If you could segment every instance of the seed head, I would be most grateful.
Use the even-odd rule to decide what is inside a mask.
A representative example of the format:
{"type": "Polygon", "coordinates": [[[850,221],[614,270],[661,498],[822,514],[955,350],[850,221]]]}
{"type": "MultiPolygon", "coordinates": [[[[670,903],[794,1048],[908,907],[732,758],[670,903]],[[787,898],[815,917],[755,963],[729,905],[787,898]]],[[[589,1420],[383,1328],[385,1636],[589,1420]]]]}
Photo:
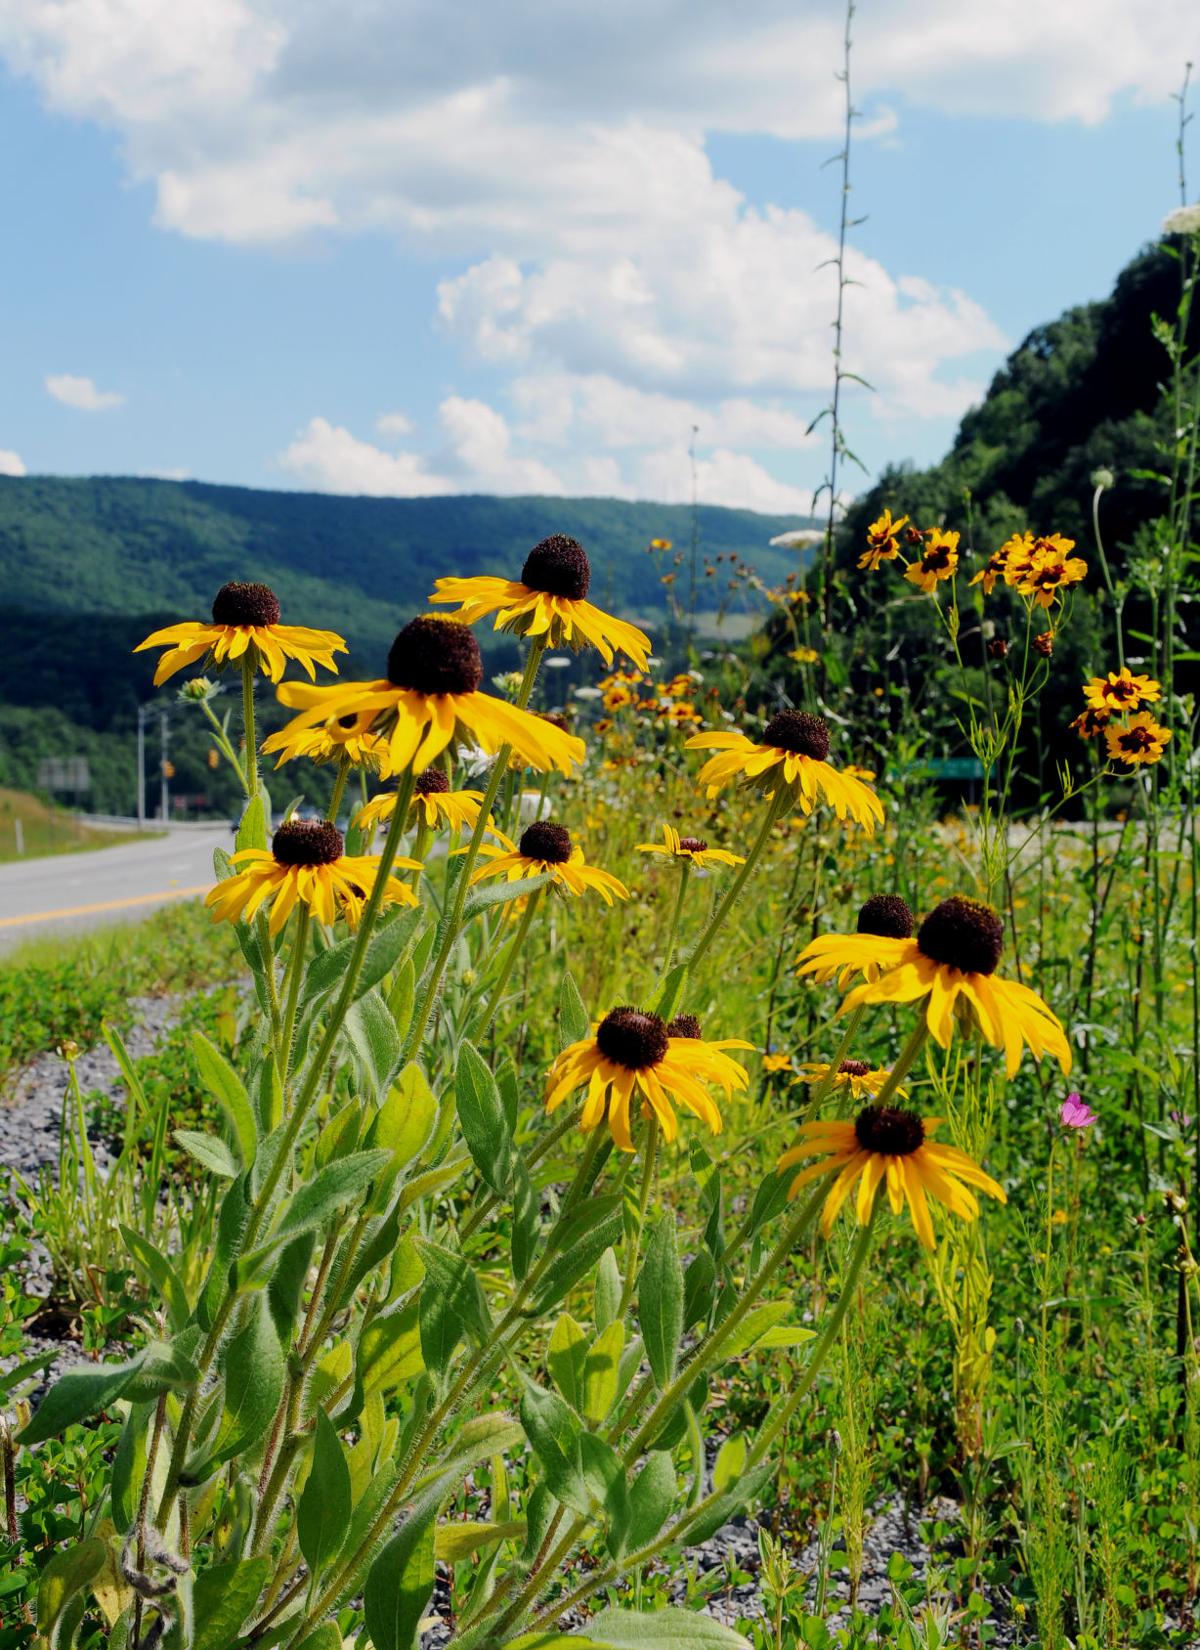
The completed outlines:
{"type": "Polygon", "coordinates": [[[856,1117],[854,1127],[859,1144],[864,1150],[874,1153],[902,1156],[912,1154],[923,1144],[925,1137],[924,1123],[918,1114],[900,1108],[867,1106],[856,1117]]]}
{"type": "Polygon", "coordinates": [[[563,864],[568,862],[573,850],[569,832],[564,826],[550,821],[536,821],[528,826],[522,834],[518,845],[520,854],[526,858],[552,864],[563,864]]]}
{"type": "Polygon", "coordinates": [[[267,627],[279,624],[281,614],[280,604],[274,592],[266,584],[256,583],[230,582],[221,587],[212,603],[212,618],[214,624],[226,626],[244,626],[267,627]]]}
{"type": "Polygon", "coordinates": [[[659,1016],[623,1005],[611,1011],[601,1022],[596,1032],[596,1044],[606,1058],[628,1069],[637,1070],[657,1065],[667,1053],[669,1035],[667,1027],[659,1016]]]}
{"type": "Polygon", "coordinates": [[[897,894],[877,894],[869,898],[860,909],[857,922],[857,933],[900,939],[911,938],[915,925],[913,913],[905,901],[897,894]]]}
{"type": "Polygon", "coordinates": [[[413,619],[396,636],[388,655],[387,676],[393,685],[429,695],[470,693],[478,690],[483,677],[483,664],[478,644],[468,626],[447,618],[427,616],[413,619]]]}
{"type": "Polygon", "coordinates": [[[822,718],[808,713],[794,710],[785,710],[778,713],[768,722],[763,735],[763,743],[768,746],[807,756],[815,760],[824,760],[828,757],[830,746],[828,727],[822,718]]]}
{"type": "Polygon", "coordinates": [[[573,600],[584,600],[589,589],[591,572],[589,560],[582,546],[573,538],[560,534],[554,534],[538,543],[529,553],[522,569],[521,582],[531,589],[573,600]]]}
{"type": "Polygon", "coordinates": [[[917,933],[917,944],[922,953],[936,962],[970,973],[991,974],[998,965],[1003,949],[1003,923],[994,909],[983,902],[961,896],[954,896],[940,903],[924,920],[917,933]]]}
{"type": "Polygon", "coordinates": [[[331,864],[341,858],[344,850],[344,841],[341,833],[331,822],[292,819],[277,828],[272,841],[272,852],[277,863],[292,866],[315,866],[331,864]]]}

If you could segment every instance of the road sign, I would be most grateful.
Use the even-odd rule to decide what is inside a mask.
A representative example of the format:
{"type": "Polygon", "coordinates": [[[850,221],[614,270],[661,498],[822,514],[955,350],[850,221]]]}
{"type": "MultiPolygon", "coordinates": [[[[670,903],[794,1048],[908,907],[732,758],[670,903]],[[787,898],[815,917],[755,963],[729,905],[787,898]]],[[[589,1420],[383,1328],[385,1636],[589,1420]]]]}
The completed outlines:
{"type": "Polygon", "coordinates": [[[91,787],[89,762],[85,756],[43,758],[39,761],[37,772],[37,789],[53,792],[58,791],[80,793],[88,791],[91,787]]]}

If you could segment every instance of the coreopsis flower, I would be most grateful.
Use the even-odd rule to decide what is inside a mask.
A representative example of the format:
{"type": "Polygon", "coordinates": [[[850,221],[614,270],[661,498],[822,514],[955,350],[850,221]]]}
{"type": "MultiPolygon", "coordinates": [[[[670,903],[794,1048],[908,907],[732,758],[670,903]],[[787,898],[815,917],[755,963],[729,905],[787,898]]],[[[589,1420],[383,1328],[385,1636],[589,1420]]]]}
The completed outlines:
{"type": "Polygon", "coordinates": [[[681,836],[669,823],[663,822],[663,841],[659,843],[645,843],[636,845],[636,851],[665,856],[684,861],[700,869],[706,869],[713,865],[723,865],[730,866],[744,864],[746,859],[727,850],[710,848],[706,840],[690,836],[681,836]]]}
{"type": "Polygon", "coordinates": [[[960,533],[936,529],[930,529],[921,555],[910,564],[905,573],[904,578],[926,593],[934,593],[939,582],[954,578],[958,564],[958,549],[960,533]]]}
{"type": "MultiPolygon", "coordinates": [[[[890,1076],[889,1070],[869,1067],[868,1063],[854,1059],[846,1059],[840,1062],[830,1081],[831,1066],[827,1063],[804,1063],[792,1081],[816,1087],[827,1085],[831,1093],[847,1095],[856,1100],[865,1098],[874,1099],[880,1092],[890,1076]]],[[[892,1092],[903,1099],[908,1091],[898,1084],[892,1092]]]]}
{"type": "Polygon", "coordinates": [[[797,960],[797,977],[811,975],[815,983],[822,984],[837,974],[839,986],[844,989],[855,974],[861,973],[864,979],[873,980],[879,978],[880,964],[872,958],[864,958],[861,937],[865,935],[906,941],[914,933],[915,919],[907,903],[899,895],[883,893],[871,896],[860,908],[854,935],[831,934],[818,937],[808,944],[797,960]]]}
{"type": "Polygon", "coordinates": [[[1171,731],[1159,725],[1149,712],[1139,712],[1121,726],[1109,725],[1104,732],[1109,758],[1133,766],[1153,764],[1160,760],[1171,737],[1171,731]]]}
{"type": "Polygon", "coordinates": [[[858,568],[875,570],[886,560],[895,559],[899,554],[898,534],[910,519],[905,515],[893,522],[890,509],[885,507],[880,516],[867,528],[867,548],[858,561],[858,568]]]}
{"type": "Polygon", "coordinates": [[[1120,714],[1138,710],[1144,705],[1158,702],[1162,696],[1161,683],[1144,674],[1134,674],[1124,665],[1119,671],[1109,672],[1106,676],[1090,678],[1082,687],[1086,705],[1093,710],[1120,714]]]}
{"type": "Polygon", "coordinates": [[[528,711],[479,691],[484,669],[478,644],[468,627],[452,619],[430,616],[413,619],[396,637],[389,652],[386,677],[370,681],[341,682],[325,688],[285,682],[277,691],[281,703],[301,711],[277,736],[280,749],[292,751],[310,727],[343,716],[370,716],[370,728],[385,738],[393,773],[428,767],[451,743],[475,744],[491,756],[506,744],[529,766],[542,771],[557,769],[566,775],[585,758],[584,743],[528,711]]]}
{"type": "Polygon", "coordinates": [[[1063,1126],[1077,1130],[1087,1129],[1097,1121],[1097,1116],[1082,1099],[1078,1092],[1074,1091],[1067,1095],[1060,1108],[1059,1119],[1063,1126]]]}
{"type": "Polygon", "coordinates": [[[332,719],[291,737],[280,731],[272,735],[262,745],[264,754],[278,754],[277,769],[293,758],[304,757],[320,765],[345,757],[354,767],[362,767],[384,778],[389,776],[391,769],[388,744],[381,736],[369,730],[374,714],[368,712],[332,719]]]}
{"type": "MultiPolygon", "coordinates": [[[[271,850],[245,849],[234,854],[231,861],[239,872],[219,883],[205,897],[215,920],[251,921],[260,909],[270,908],[269,931],[276,934],[299,902],[320,921],[331,925],[340,912],[353,925],[358,919],[379,875],[380,856],[345,856],[343,835],[331,822],[292,820],[281,825],[274,834],[271,850]]],[[[384,904],[417,904],[413,890],[390,874],[383,892],[384,904]]],[[[414,859],[396,858],[395,868],[420,871],[422,867],[414,859]]]]}
{"type": "Polygon", "coordinates": [[[791,1054],[768,1052],[763,1054],[762,1063],[762,1068],[765,1073],[772,1074],[793,1070],[793,1059],[791,1054]]]}
{"type": "Polygon", "coordinates": [[[1082,580],[1088,571],[1086,562],[1069,554],[1075,543],[1056,534],[1034,539],[1031,558],[1025,567],[1011,566],[1007,577],[1019,595],[1032,598],[1037,605],[1048,609],[1067,587],[1082,580]]]}
{"type": "Polygon", "coordinates": [[[857,946],[844,946],[840,961],[875,962],[881,975],[852,989],[843,1002],[841,1013],[869,1003],[925,1002],[925,1020],[932,1038],[943,1048],[949,1048],[956,1024],[975,1024],[988,1042],[1004,1051],[1009,1078],[1016,1074],[1025,1044],[1039,1060],[1046,1053],[1053,1054],[1066,1074],[1073,1063],[1062,1025],[1042,998],[1021,983],[998,977],[995,972],[1002,954],[1004,930],[1001,918],[989,905],[971,898],[951,896],[927,915],[911,940],[858,935],[857,946]]]}
{"type": "Polygon", "coordinates": [[[758,744],[744,733],[732,730],[698,733],[687,740],[685,748],[717,751],[700,770],[697,781],[711,798],[738,775],[773,794],[780,786],[809,814],[821,796],[833,807],[838,820],[853,819],[870,835],[884,816],[878,796],[859,780],[837,770],[828,763],[829,735],[826,723],[815,715],[791,709],[778,712],[768,723],[758,744]]]}
{"type": "Polygon", "coordinates": [[[675,1140],[678,1130],[673,1101],[704,1122],[713,1134],[722,1132],[721,1110],[704,1085],[718,1086],[727,1097],[748,1087],[748,1072],[724,1051],[729,1048],[750,1049],[754,1046],[735,1039],[716,1044],[690,1034],[674,1035],[659,1016],[627,1005],[611,1010],[588,1037],[569,1046],[556,1058],[547,1077],[546,1108],[551,1114],[573,1091],[586,1086],[580,1126],[589,1131],[606,1120],[616,1146],[623,1151],[633,1151],[630,1111],[635,1096],[640,1099],[643,1114],[655,1116],[668,1143],[675,1140]]]}
{"type": "Polygon", "coordinates": [[[1069,727],[1076,732],[1081,739],[1090,740],[1102,734],[1107,728],[1111,719],[1109,712],[1086,709],[1070,722],[1069,727]]]}
{"type": "Polygon", "coordinates": [[[817,662],[820,657],[818,650],[808,646],[801,646],[789,651],[788,657],[800,664],[809,664],[817,662]]]}
{"type": "Polygon", "coordinates": [[[973,576],[969,582],[972,587],[982,582],[985,595],[990,596],[997,581],[1005,577],[1008,565],[1009,546],[1005,545],[989,556],[982,569],[973,576]]]}
{"type": "Polygon", "coordinates": [[[281,607],[275,594],[266,584],[231,582],[221,587],[212,603],[212,623],[182,622],[155,631],[134,649],[134,653],[158,646],[167,647],[155,670],[154,685],[159,686],[178,671],[207,656],[215,666],[234,662],[246,656],[273,682],[281,680],[288,659],[296,660],[314,681],[316,663],[337,674],[333,653],[347,651],[345,640],[334,632],[280,624],[281,607]]]}
{"type": "Polygon", "coordinates": [[[1054,649],[1055,634],[1053,630],[1035,633],[1032,638],[1032,645],[1034,649],[1041,657],[1048,658],[1052,657],[1054,649]]]}
{"type": "Polygon", "coordinates": [[[673,547],[673,541],[665,538],[654,538],[649,541],[649,549],[659,551],[670,551],[673,547]]]}
{"type": "Polygon", "coordinates": [[[459,603],[457,618],[468,624],[495,612],[494,628],[531,636],[546,636],[551,646],[567,645],[577,650],[590,643],[610,665],[616,648],[627,654],[641,669],[645,669],[651,641],[639,628],[603,612],[586,601],[591,575],[590,563],[582,546],[574,539],[557,533],[537,544],[526,558],[519,582],[488,575],[466,578],[444,577],[436,580],[431,603],[459,603]]]}
{"type": "Polygon", "coordinates": [[[692,727],[702,722],[703,718],[691,701],[683,700],[673,700],[664,705],[660,705],[656,712],[657,719],[669,726],[692,727]]]}
{"type": "Polygon", "coordinates": [[[856,1213],[859,1225],[867,1225],[878,1193],[885,1182],[893,1213],[900,1216],[906,1203],[916,1235],[926,1250],[936,1247],[928,1199],[932,1198],[961,1219],[971,1221],[978,1217],[979,1207],[972,1186],[1005,1203],[1005,1191],[964,1152],[929,1139],[943,1120],[923,1117],[907,1109],[867,1105],[852,1122],[818,1121],[801,1126],[801,1142],[781,1155],[777,1166],[782,1172],[813,1156],[821,1158],[794,1177],[787,1194],[794,1199],[807,1184],[830,1175],[834,1176],[823,1207],[820,1228],[827,1238],[839,1211],[857,1182],[856,1213]]]}
{"type": "MultiPolygon", "coordinates": [[[[448,775],[441,768],[428,768],[415,777],[410,808],[414,819],[432,829],[443,823],[456,831],[473,831],[483,802],[483,793],[477,790],[451,791],[448,775]]],[[[374,828],[390,819],[395,809],[397,793],[389,792],[375,797],[356,814],[354,823],[361,828],[374,828]]]]}
{"type": "Polygon", "coordinates": [[[587,863],[581,849],[573,844],[568,830],[559,823],[538,820],[529,825],[516,843],[498,830],[491,832],[498,842],[481,844],[479,855],[484,861],[471,875],[471,885],[496,876],[503,876],[511,882],[549,873],[555,886],[577,897],[592,888],[611,906],[616,898],[627,899],[630,893],[623,883],[610,873],[587,863]]]}

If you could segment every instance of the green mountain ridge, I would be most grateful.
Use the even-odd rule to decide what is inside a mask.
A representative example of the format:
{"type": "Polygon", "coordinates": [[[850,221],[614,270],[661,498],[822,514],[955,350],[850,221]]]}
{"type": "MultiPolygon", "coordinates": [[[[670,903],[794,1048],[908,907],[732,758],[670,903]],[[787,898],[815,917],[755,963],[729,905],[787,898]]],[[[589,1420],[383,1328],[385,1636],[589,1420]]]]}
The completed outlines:
{"type": "MultiPolygon", "coordinates": [[[[516,578],[531,546],[553,532],[567,532],[585,544],[593,563],[592,600],[650,623],[666,606],[659,558],[646,555],[648,541],[659,536],[690,552],[691,507],[599,499],[465,495],[394,499],[268,491],[206,483],[113,477],[73,479],[36,476],[0,479],[0,581],[9,607],[34,614],[87,612],[205,619],[215,590],[230,579],[260,580],[275,587],[284,607],[284,621],[340,630],[355,652],[377,654],[406,619],[424,608],[436,576],[487,573],[516,578]]],[[[697,518],[705,557],[732,551],[752,562],[765,579],[775,579],[796,566],[796,552],[769,548],[768,539],[802,522],[746,511],[701,505],[697,518]]],[[[711,611],[718,604],[712,581],[699,580],[698,608],[711,611]]]]}

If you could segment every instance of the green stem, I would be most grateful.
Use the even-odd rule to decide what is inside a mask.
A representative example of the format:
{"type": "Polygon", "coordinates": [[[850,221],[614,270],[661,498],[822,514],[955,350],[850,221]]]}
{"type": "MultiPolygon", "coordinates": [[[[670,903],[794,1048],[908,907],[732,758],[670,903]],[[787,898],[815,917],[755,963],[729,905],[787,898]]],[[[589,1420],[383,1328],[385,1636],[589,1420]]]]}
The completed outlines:
{"type": "Polygon", "coordinates": [[[290,1070],[292,1049],[302,977],[303,977],[310,918],[309,908],[301,903],[297,912],[285,986],[286,1007],[281,1028],[278,1053],[281,1081],[285,1088],[290,1070]]]}
{"type": "MultiPolygon", "coordinates": [[[[459,936],[472,873],[477,860],[493,806],[512,753],[511,746],[505,745],[496,753],[488,785],[456,885],[453,906],[416,1015],[405,1046],[405,1058],[411,1058],[420,1046],[439,991],[444,970],[459,936]]],[[[536,637],[533,642],[515,704],[520,710],[525,708],[532,690],[541,658],[546,646],[545,637],[536,637]]]]}
{"type": "Polygon", "coordinates": [[[245,762],[245,781],[247,797],[252,800],[258,793],[258,769],[254,701],[254,685],[257,656],[257,649],[251,644],[242,658],[242,697],[244,734],[246,747],[245,762]]]}
{"type": "Polygon", "coordinates": [[[674,958],[678,929],[692,866],[691,859],[683,858],[680,862],[680,872],[677,891],[672,913],[665,951],[663,970],[665,976],[670,971],[674,958]]]}
{"type": "Polygon", "coordinates": [[[535,912],[544,890],[537,888],[528,896],[518,929],[509,947],[499,977],[493,990],[484,1016],[475,1033],[477,1038],[482,1039],[489,1029],[502,1001],[515,964],[527,938],[535,912]]]}
{"type": "Polygon", "coordinates": [[[758,835],[745,862],[734,879],[692,952],[689,959],[689,966],[693,972],[708,950],[732,909],[768,842],[772,828],[784,811],[785,793],[781,787],[767,805],[758,835]]]}
{"type": "Polygon", "coordinates": [[[336,824],[340,811],[346,788],[348,776],[351,765],[348,755],[343,751],[341,756],[326,817],[327,821],[336,824]]]}
{"type": "Polygon", "coordinates": [[[891,1099],[919,1053],[928,1035],[928,1025],[923,1013],[892,1068],[887,1079],[873,1103],[877,1107],[885,1106],[891,1099]]]}
{"type": "Polygon", "coordinates": [[[640,1190],[638,1222],[630,1241],[630,1250],[620,1304],[616,1316],[618,1320],[623,1319],[631,1303],[637,1279],[641,1240],[654,1177],[659,1141],[659,1125],[656,1117],[652,1115],[648,1121],[641,1186],[640,1190]]]}
{"type": "Polygon", "coordinates": [[[802,1125],[815,1115],[833,1087],[842,1063],[847,1057],[866,1011],[866,1006],[862,1005],[852,1012],[841,1042],[824,1076],[819,1082],[800,1115],[798,1123],[802,1125]]]}
{"type": "Polygon", "coordinates": [[[822,1366],[839,1332],[870,1250],[879,1203],[877,1195],[868,1221],[860,1230],[844,1279],[838,1302],[829,1316],[807,1362],[801,1379],[781,1407],[774,1411],[752,1447],[747,1462],[747,1467],[755,1465],[768,1453],[776,1438],[784,1432],[800,1403],[811,1389],[822,1366]]]}
{"type": "Polygon", "coordinates": [[[206,700],[200,700],[201,708],[211,725],[217,745],[237,774],[239,783],[245,791],[247,782],[246,775],[226,731],[206,700]]]}

